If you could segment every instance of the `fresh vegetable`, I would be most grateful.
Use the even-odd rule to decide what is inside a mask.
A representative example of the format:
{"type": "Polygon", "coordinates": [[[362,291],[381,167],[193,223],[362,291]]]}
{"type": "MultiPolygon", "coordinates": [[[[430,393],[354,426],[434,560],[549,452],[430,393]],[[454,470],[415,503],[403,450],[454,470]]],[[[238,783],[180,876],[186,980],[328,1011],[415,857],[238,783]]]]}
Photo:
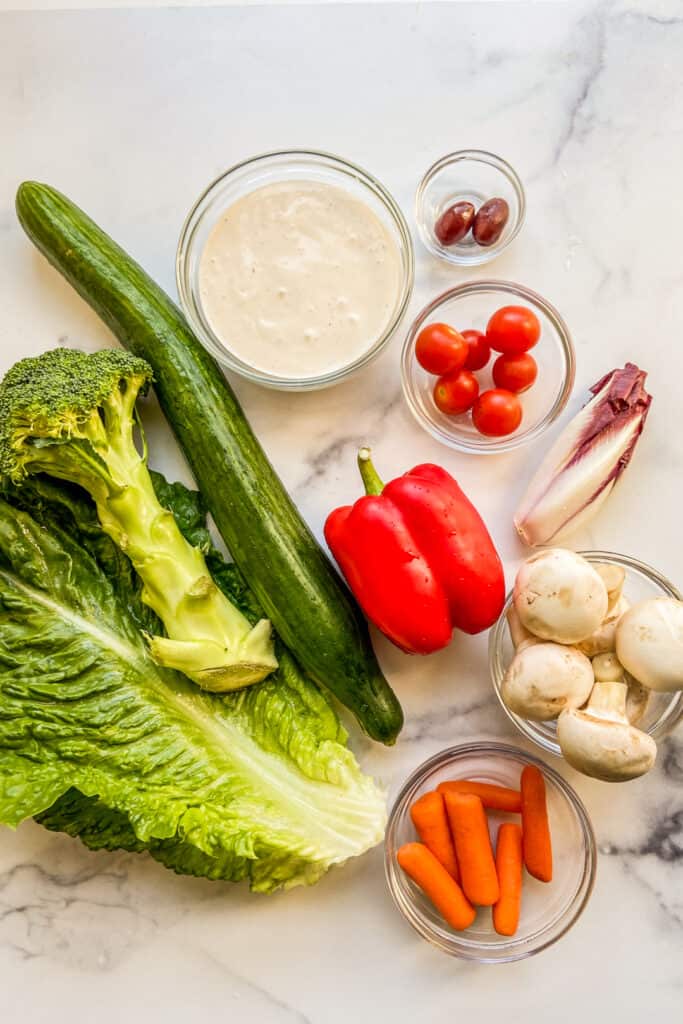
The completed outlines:
{"type": "Polygon", "coordinates": [[[525,645],[517,651],[504,676],[501,686],[501,696],[505,705],[515,714],[534,721],[546,721],[554,719],[567,707],[575,708],[580,707],[588,700],[594,683],[594,675],[591,661],[576,648],[555,643],[539,642],[525,645]]]}
{"type": "Polygon", "coordinates": [[[577,644],[578,649],[591,658],[597,655],[615,650],[616,640],[616,628],[619,621],[631,605],[623,595],[612,608],[608,610],[607,614],[598,628],[588,637],[577,644]]]}
{"type": "Polygon", "coordinates": [[[446,324],[440,323],[428,324],[421,330],[417,337],[415,345],[415,355],[420,365],[429,373],[439,375],[458,371],[463,367],[469,350],[467,344],[459,333],[453,328],[446,324]]]}
{"type": "Polygon", "coordinates": [[[522,822],[524,864],[528,872],[543,883],[552,881],[553,866],[552,849],[546,799],[546,788],[542,772],[534,765],[526,765],[522,772],[521,783],[522,822]]]}
{"type": "Polygon", "coordinates": [[[466,359],[464,368],[471,371],[476,371],[481,369],[486,366],[490,358],[491,351],[484,332],[472,329],[460,332],[467,343],[468,347],[468,354],[466,359]]]}
{"type": "Polygon", "coordinates": [[[146,392],[152,373],[146,362],[119,350],[103,350],[92,354],[61,348],[18,362],[6,375],[0,385],[0,475],[18,484],[30,474],[45,473],[81,486],[93,497],[103,529],[128,556],[145,584],[141,597],[162,619],[167,635],[148,638],[153,658],[160,664],[180,670],[205,689],[224,692],[262,680],[277,667],[269,622],[264,619],[252,628],[245,616],[229,602],[211,579],[202,553],[185,541],[171,514],[158,503],[146,464],[146,446],[140,456],[134,442],[134,429],[141,429],[135,403],[139,393],[146,392]]]}
{"type": "Polygon", "coordinates": [[[594,397],[567,426],[550,450],[532,479],[514,517],[516,529],[526,543],[536,546],[559,542],[589,522],[609,496],[629,462],[644,426],[652,398],[645,389],[646,373],[630,362],[622,369],[615,369],[590,389],[594,397]]]}
{"type": "Polygon", "coordinates": [[[403,722],[401,707],[381,673],[371,647],[367,627],[270,465],[222,372],[194,336],[176,306],[135,262],[66,197],[46,186],[28,181],[19,187],[16,209],[23,227],[38,247],[105,321],[123,345],[151,364],[159,402],[181,445],[218,528],[236,562],[274,626],[304,669],[350,709],[371,738],[393,744],[403,722]]]}
{"type": "Polygon", "coordinates": [[[493,379],[497,388],[505,389],[514,393],[521,393],[529,389],[536,381],[538,370],[535,359],[527,351],[517,354],[502,354],[495,360],[492,371],[493,379]]]}
{"type": "Polygon", "coordinates": [[[398,850],[397,859],[401,868],[423,891],[453,929],[460,931],[469,927],[475,919],[476,912],[458,884],[426,846],[420,843],[407,843],[398,850]]]}
{"type": "Polygon", "coordinates": [[[454,627],[468,633],[477,633],[491,626],[501,611],[504,598],[504,579],[501,563],[483,521],[451,476],[437,465],[420,465],[384,486],[371,463],[369,448],[361,448],[357,461],[367,493],[353,505],[336,509],[327,518],[324,537],[367,616],[394,644],[411,653],[427,654],[448,645],[454,627]]]}
{"type": "Polygon", "coordinates": [[[434,387],[433,394],[435,404],[440,411],[448,415],[458,415],[470,409],[474,403],[479,393],[479,385],[477,379],[471,371],[464,369],[460,369],[439,377],[434,387]]]}
{"type": "Polygon", "coordinates": [[[442,794],[451,792],[478,796],[484,807],[488,809],[498,810],[506,812],[519,813],[521,809],[521,796],[520,791],[497,785],[470,780],[448,780],[439,784],[437,791],[442,794]]]}
{"type": "Polygon", "coordinates": [[[506,436],[514,432],[519,426],[522,420],[522,407],[517,396],[510,392],[502,389],[491,389],[480,394],[475,403],[472,410],[472,417],[475,428],[482,434],[495,437],[506,436]]]}
{"type": "Polygon", "coordinates": [[[510,937],[516,933],[520,917],[523,860],[522,851],[522,830],[517,823],[502,823],[498,830],[496,849],[496,868],[500,892],[499,898],[492,908],[492,919],[496,933],[510,937]]]}
{"type": "Polygon", "coordinates": [[[413,804],[410,811],[412,821],[422,842],[432,853],[454,879],[459,882],[459,872],[443,796],[440,792],[431,791],[426,793],[413,804]]]}
{"type": "MultiPolygon", "coordinates": [[[[66,831],[94,849],[145,850],[175,872],[228,880],[248,879],[253,889],[263,892],[315,881],[331,866],[359,854],[381,840],[385,818],[384,797],[371,779],[361,774],[332,706],[283,647],[278,648],[280,667],[269,679],[239,692],[218,696],[203,692],[179,674],[156,665],[149,656],[140,628],[158,633],[160,623],[140,598],[141,585],[129,561],[101,529],[94,507],[79,490],[36,477],[0,503],[0,822],[12,826],[35,814],[46,827],[66,831]]],[[[253,624],[263,616],[238,572],[209,545],[198,498],[180,485],[158,487],[161,503],[173,509],[191,544],[203,547],[217,585],[253,624]]]]}
{"type": "Polygon", "coordinates": [[[541,326],[537,316],[534,312],[526,307],[510,305],[498,309],[490,318],[487,325],[486,336],[490,347],[496,351],[510,355],[523,353],[534,347],[540,338],[541,326]]]}
{"type": "Polygon", "coordinates": [[[605,619],[608,609],[608,595],[603,579],[587,560],[575,552],[560,548],[542,550],[527,559],[517,573],[513,593],[514,606],[522,625],[536,637],[565,644],[575,644],[592,635],[605,619]]]}
{"type": "Polygon", "coordinates": [[[482,802],[478,796],[447,791],[444,797],[457,857],[463,891],[468,899],[474,904],[485,906],[493,905],[499,898],[499,887],[486,816],[482,802]]]}
{"type": "Polygon", "coordinates": [[[629,609],[618,621],[615,633],[616,652],[619,660],[628,673],[644,686],[656,691],[670,692],[683,689],[683,602],[668,597],[660,597],[639,602],[629,609]]]}
{"type": "Polygon", "coordinates": [[[491,246],[499,240],[509,219],[509,205],[503,198],[495,197],[487,201],[480,207],[475,216],[472,228],[473,237],[477,244],[483,247],[491,246]]]}
{"type": "Polygon", "coordinates": [[[435,225],[434,232],[439,242],[446,247],[451,246],[462,240],[470,230],[475,217],[475,209],[472,203],[465,201],[459,201],[447,208],[440,216],[435,225]]]}
{"type": "Polygon", "coordinates": [[[654,766],[657,750],[656,744],[652,737],[631,725],[626,714],[627,686],[625,682],[605,681],[595,683],[588,705],[585,709],[568,709],[559,716],[557,728],[557,738],[564,757],[572,767],[585,774],[604,781],[617,782],[636,778],[646,773],[654,766]]]}

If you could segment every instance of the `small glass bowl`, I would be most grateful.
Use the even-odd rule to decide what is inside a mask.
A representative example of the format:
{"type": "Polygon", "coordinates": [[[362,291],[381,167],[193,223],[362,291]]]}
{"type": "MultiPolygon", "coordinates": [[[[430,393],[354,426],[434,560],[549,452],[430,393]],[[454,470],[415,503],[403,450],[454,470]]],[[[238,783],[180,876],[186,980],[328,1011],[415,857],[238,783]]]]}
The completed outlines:
{"type": "Polygon", "coordinates": [[[496,257],[508,246],[520,231],[524,219],[526,202],[522,182],[512,167],[503,159],[491,153],[477,150],[464,150],[444,156],[429,168],[418,187],[415,203],[415,215],[421,239],[428,250],[434,255],[454,265],[465,266],[483,265],[496,257]],[[458,243],[452,246],[444,246],[435,235],[434,228],[441,214],[457,201],[471,202],[477,210],[483,203],[492,198],[504,198],[509,205],[509,217],[501,236],[495,244],[486,247],[476,244],[471,231],[458,243]]]}
{"type": "Polygon", "coordinates": [[[303,150],[293,150],[267,153],[249,159],[229,169],[212,182],[193,205],[181,230],[176,259],[176,280],[180,303],[187,318],[202,344],[223,366],[256,383],[276,389],[298,391],[318,389],[337,383],[371,361],[389,341],[401,321],[411,297],[414,279],[414,253],[409,229],[399,206],[384,186],[367,172],[346,160],[324,152],[303,150]],[[263,186],[290,180],[312,181],[341,187],[366,203],[386,226],[400,253],[402,274],[393,310],[382,333],[360,357],[327,373],[295,378],[283,377],[254,368],[231,352],[224,341],[214,332],[202,306],[199,289],[199,268],[202,252],[212,229],[222,213],[238,199],[263,186]]]}
{"type": "MultiPolygon", "coordinates": [[[[572,390],[575,374],[574,349],[567,325],[557,310],[541,296],[524,286],[504,281],[484,280],[462,284],[443,293],[422,309],[409,329],[402,352],[402,381],[404,396],[412,413],[420,425],[438,440],[452,448],[469,453],[494,454],[514,449],[537,438],[554,422],[564,409],[572,390]],[[524,411],[522,423],[514,433],[504,437],[490,437],[480,434],[474,426],[469,412],[457,416],[447,415],[438,409],[433,398],[433,389],[437,378],[421,368],[415,354],[415,342],[422,327],[428,322],[445,322],[458,330],[477,329],[484,331],[491,315],[501,306],[521,304],[533,308],[541,323],[541,338],[531,351],[538,365],[538,376],[534,386],[520,396],[524,411]]],[[[498,353],[492,352],[489,365],[477,373],[481,391],[494,387],[490,370],[498,353]]]]}
{"type": "MultiPolygon", "coordinates": [[[[561,752],[556,736],[556,721],[538,722],[522,718],[510,710],[502,700],[501,688],[504,675],[514,655],[514,651],[507,626],[506,615],[512,600],[512,591],[508,596],[500,617],[490,632],[489,643],[489,665],[495,691],[506,714],[523,735],[544,750],[562,758],[561,752]]],[[[623,567],[626,573],[623,591],[624,595],[632,604],[646,599],[663,596],[681,600],[681,594],[670,581],[653,568],[628,556],[602,551],[585,551],[579,553],[592,562],[603,562],[623,567]]],[[[683,718],[683,691],[669,693],[652,691],[643,717],[637,724],[639,729],[648,733],[657,741],[670,732],[683,718]]]]}
{"type": "MultiPolygon", "coordinates": [[[[559,774],[532,755],[505,744],[477,742],[446,749],[420,765],[405,782],[390,813],[385,842],[385,870],[390,891],[396,905],[416,931],[436,947],[452,956],[481,963],[506,963],[535,955],[561,938],[577,920],[588,902],[594,883],[596,867],[596,847],[594,833],[584,805],[571,787],[559,774]],[[553,881],[547,885],[524,873],[520,921],[517,933],[513,937],[500,936],[493,928],[490,908],[479,908],[476,920],[467,931],[457,932],[447,924],[425,895],[399,867],[396,856],[400,846],[417,838],[410,816],[410,808],[417,798],[443,781],[455,779],[472,779],[518,789],[522,770],[526,765],[536,765],[542,770],[545,780],[553,850],[553,881]]],[[[519,820],[519,815],[488,811],[493,840],[500,822],[519,820]]]]}

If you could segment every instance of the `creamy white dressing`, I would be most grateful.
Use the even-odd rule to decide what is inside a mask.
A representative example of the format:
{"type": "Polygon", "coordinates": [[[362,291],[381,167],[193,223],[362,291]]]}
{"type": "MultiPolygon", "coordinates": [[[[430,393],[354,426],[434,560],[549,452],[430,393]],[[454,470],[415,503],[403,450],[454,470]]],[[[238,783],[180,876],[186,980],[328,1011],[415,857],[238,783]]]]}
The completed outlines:
{"type": "Polygon", "coordinates": [[[223,213],[207,239],[199,264],[199,293],[204,315],[225,349],[256,370],[291,379],[313,377],[342,368],[364,355],[381,336],[395,309],[401,281],[401,255],[385,224],[367,204],[342,188],[319,182],[297,180],[266,185],[237,200],[223,213]]]}

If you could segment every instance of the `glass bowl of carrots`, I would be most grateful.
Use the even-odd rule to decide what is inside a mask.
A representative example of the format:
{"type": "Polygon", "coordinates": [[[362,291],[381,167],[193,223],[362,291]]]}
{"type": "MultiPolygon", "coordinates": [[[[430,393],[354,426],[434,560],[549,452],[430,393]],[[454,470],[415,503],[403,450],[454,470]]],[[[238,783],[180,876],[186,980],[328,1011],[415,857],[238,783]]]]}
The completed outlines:
{"type": "Polygon", "coordinates": [[[476,742],[448,748],[423,763],[408,777],[391,810],[385,841],[385,872],[393,900],[408,922],[427,941],[452,956],[481,963],[511,962],[537,954],[561,938],[578,919],[592,892],[596,866],[595,837],[586,810],[571,786],[556,772],[534,756],[506,744],[476,742]]]}
{"type": "MultiPolygon", "coordinates": [[[[410,327],[402,349],[401,368],[403,394],[410,411],[419,424],[437,440],[453,449],[476,454],[496,454],[517,448],[541,436],[564,410],[572,390],[575,374],[575,355],[569,330],[558,310],[540,295],[522,285],[510,281],[482,280],[458,285],[439,295],[421,310],[410,327]],[[520,307],[537,319],[540,333],[529,353],[537,366],[537,374],[531,386],[512,397],[517,408],[521,407],[521,419],[515,428],[497,435],[485,434],[475,427],[476,405],[461,412],[447,412],[436,403],[435,388],[443,379],[424,369],[417,357],[417,341],[423,329],[431,325],[443,324],[459,333],[482,335],[487,342],[487,327],[492,316],[506,307],[520,307]]],[[[465,362],[464,368],[477,391],[471,400],[501,386],[494,379],[494,367],[500,354],[495,345],[482,344],[482,358],[465,362]]]]}

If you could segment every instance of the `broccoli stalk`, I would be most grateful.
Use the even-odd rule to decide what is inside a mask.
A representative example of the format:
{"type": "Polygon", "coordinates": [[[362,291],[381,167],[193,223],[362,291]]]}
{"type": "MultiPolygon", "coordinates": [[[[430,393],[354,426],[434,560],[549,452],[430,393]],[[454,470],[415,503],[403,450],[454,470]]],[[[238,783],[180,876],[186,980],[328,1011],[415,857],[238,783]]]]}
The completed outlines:
{"type": "Polygon", "coordinates": [[[102,527],[130,559],[143,582],[142,600],[162,619],[167,635],[148,637],[151,655],[158,663],[181,671],[205,689],[221,692],[249,685],[266,677],[277,667],[269,621],[263,620],[253,627],[213,583],[201,551],[185,541],[171,512],[164,509],[157,500],[146,464],[146,447],[136,409],[137,395],[146,393],[153,375],[147,362],[120,350],[103,350],[92,354],[61,348],[18,362],[0,383],[0,475],[18,483],[29,474],[44,473],[82,486],[94,500],[102,527]],[[143,455],[138,452],[135,441],[136,427],[142,439],[143,455]]]}

